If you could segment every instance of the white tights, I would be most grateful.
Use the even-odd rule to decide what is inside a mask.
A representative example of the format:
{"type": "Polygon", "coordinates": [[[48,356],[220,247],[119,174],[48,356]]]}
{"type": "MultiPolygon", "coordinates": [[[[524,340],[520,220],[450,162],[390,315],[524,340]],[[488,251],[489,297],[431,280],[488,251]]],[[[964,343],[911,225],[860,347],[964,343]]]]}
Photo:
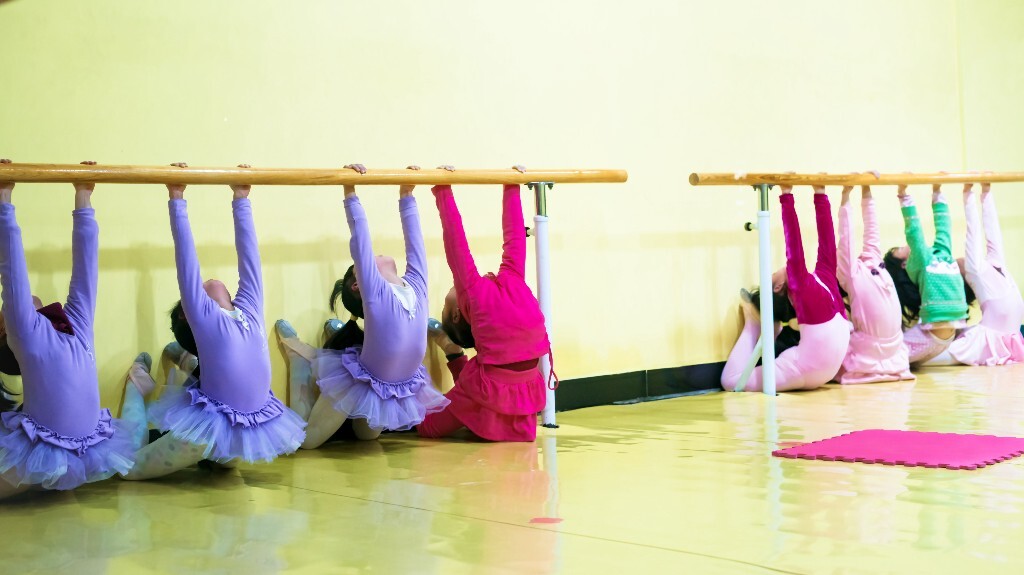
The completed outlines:
{"type": "MultiPolygon", "coordinates": [[[[312,362],[316,355],[316,349],[295,338],[289,338],[284,346],[289,366],[289,406],[307,421],[306,437],[301,446],[304,449],[315,449],[324,443],[339,430],[344,423],[349,418],[348,414],[338,411],[328,399],[322,396],[313,401],[315,383],[312,371],[312,362]]],[[[353,431],[359,440],[373,440],[378,438],[382,430],[370,427],[365,419],[353,419],[353,431]]]]}

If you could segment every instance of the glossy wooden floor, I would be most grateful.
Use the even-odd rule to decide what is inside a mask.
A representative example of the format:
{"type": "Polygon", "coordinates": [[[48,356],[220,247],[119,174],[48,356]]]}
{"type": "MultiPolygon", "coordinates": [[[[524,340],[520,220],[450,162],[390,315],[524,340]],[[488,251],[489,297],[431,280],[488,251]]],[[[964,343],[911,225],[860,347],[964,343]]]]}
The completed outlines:
{"type": "Polygon", "coordinates": [[[186,471],[159,481],[140,483],[109,481],[66,494],[44,493],[0,505],[0,573],[120,574],[421,573],[457,574],[506,573],[831,573],[1023,573],[1024,561],[1024,460],[1016,459],[977,471],[950,471],[771,458],[772,448],[866,428],[977,432],[1024,436],[1024,366],[1001,368],[947,368],[930,370],[916,383],[871,385],[789,394],[770,401],[758,394],[715,394],[634,405],[602,407],[560,414],[561,430],[544,432],[535,444],[491,444],[469,441],[429,442],[407,435],[388,435],[374,443],[340,443],[264,465],[227,472],[186,471]]]}

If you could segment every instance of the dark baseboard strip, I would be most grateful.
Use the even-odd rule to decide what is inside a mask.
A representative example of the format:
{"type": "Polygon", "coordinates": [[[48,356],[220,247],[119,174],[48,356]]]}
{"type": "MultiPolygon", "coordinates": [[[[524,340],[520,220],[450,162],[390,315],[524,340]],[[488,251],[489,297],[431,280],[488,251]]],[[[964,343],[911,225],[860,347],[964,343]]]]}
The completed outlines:
{"type": "Polygon", "coordinates": [[[721,390],[720,381],[725,362],[717,362],[681,367],[639,371],[626,373],[573,379],[561,381],[557,394],[557,412],[596,406],[657,400],[721,390]]]}

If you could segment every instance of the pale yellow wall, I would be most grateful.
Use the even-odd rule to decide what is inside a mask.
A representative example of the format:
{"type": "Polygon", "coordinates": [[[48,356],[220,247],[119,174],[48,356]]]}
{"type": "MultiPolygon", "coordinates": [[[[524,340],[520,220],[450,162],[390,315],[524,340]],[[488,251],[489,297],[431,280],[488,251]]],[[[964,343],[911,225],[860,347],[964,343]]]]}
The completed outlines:
{"type": "MultiPolygon", "coordinates": [[[[631,171],[626,185],[558,186],[551,196],[556,364],[562,378],[722,360],[736,335],[735,292],[756,279],[756,237],[740,230],[756,209],[753,192],[725,188],[693,189],[685,181],[689,171],[1022,169],[1020,154],[1024,6],[1012,0],[822,2],[818,1],[614,2],[604,1],[444,2],[96,1],[16,0],[0,4],[0,155],[33,162],[190,163],[194,165],[329,166],[358,161],[381,167],[454,163],[463,166],[621,167],[631,171]]],[[[163,190],[155,186],[100,186],[94,199],[103,232],[97,345],[105,404],[115,403],[124,366],[140,348],[157,354],[169,337],[164,314],[177,296],[163,190]]],[[[332,282],[350,262],[339,189],[255,189],[253,197],[264,258],[268,321],[288,317],[311,339],[324,319],[324,300],[332,282]]],[[[21,186],[15,191],[35,290],[47,301],[64,298],[69,270],[71,188],[59,186],[21,186]]],[[[204,274],[235,283],[228,190],[201,188],[188,193],[204,274]]],[[[498,189],[465,187],[457,192],[480,267],[497,265],[500,245],[498,189]]],[[[394,189],[363,193],[380,253],[402,255],[394,189]]],[[[430,195],[422,188],[420,198],[432,274],[430,284],[433,313],[450,283],[430,195]]],[[[1000,197],[1008,241],[1019,245],[1024,227],[1024,199],[1000,197]]],[[[895,245],[901,234],[895,201],[883,196],[884,240],[895,245]]],[[[284,371],[275,353],[275,390],[284,392],[284,371]]],[[[1024,252],[1013,250],[1010,265],[1024,270],[1024,252]]],[[[809,201],[802,201],[801,212],[809,228],[809,201]]],[[[776,263],[783,261],[776,228],[776,263]]]]}

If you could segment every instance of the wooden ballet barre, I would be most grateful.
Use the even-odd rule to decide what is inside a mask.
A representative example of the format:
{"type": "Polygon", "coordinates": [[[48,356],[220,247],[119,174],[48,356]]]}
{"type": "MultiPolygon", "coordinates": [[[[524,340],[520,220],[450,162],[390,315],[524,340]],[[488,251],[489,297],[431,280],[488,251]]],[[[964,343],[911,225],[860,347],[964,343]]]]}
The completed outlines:
{"type": "Polygon", "coordinates": [[[881,174],[877,177],[871,173],[855,174],[795,174],[773,173],[692,173],[689,177],[689,183],[694,186],[711,186],[734,185],[750,186],[762,184],[779,185],[817,185],[838,186],[922,184],[953,184],[991,182],[1017,182],[1024,181],[1024,172],[1004,172],[984,173],[881,174]]]}
{"type": "Polygon", "coordinates": [[[406,169],[369,169],[362,175],[350,169],[228,168],[153,166],[54,164],[12,163],[0,165],[0,181],[23,183],[82,183],[224,185],[361,185],[524,184],[533,182],[570,183],[623,183],[629,175],[623,170],[573,169],[527,169],[525,173],[510,169],[449,171],[437,169],[410,170],[406,169]]]}

